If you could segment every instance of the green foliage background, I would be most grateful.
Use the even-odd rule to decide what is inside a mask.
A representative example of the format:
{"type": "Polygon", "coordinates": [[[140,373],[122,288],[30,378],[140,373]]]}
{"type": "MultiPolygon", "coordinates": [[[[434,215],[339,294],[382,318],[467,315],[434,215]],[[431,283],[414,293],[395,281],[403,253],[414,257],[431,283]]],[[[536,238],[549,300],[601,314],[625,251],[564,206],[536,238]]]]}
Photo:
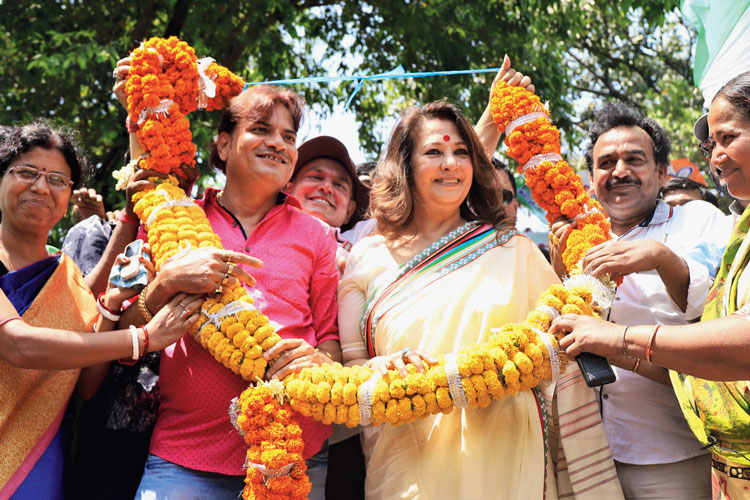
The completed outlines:
{"type": "MultiPolygon", "coordinates": [[[[20,124],[42,115],[78,130],[94,166],[89,184],[102,193],[109,208],[122,205],[122,193],[114,191],[111,172],[121,166],[126,149],[125,112],[111,94],[111,72],[117,60],[147,37],[176,35],[193,45],[200,56],[209,55],[249,81],[337,74],[372,74],[388,71],[400,64],[409,72],[498,67],[507,52],[517,69],[532,76],[541,97],[549,102],[555,122],[563,132],[563,146],[575,164],[594,108],[604,99],[620,99],[647,111],[671,132],[676,156],[686,156],[702,164],[692,137],[692,123],[701,113],[702,102],[693,89],[691,55],[694,34],[677,12],[678,0],[622,0],[618,2],[583,0],[487,0],[479,3],[462,0],[339,1],[319,0],[229,0],[214,3],[203,0],[54,0],[32,1],[0,0],[0,124],[20,124]],[[359,57],[341,57],[344,52],[359,57]]],[[[386,138],[377,125],[410,105],[444,98],[461,104],[471,119],[477,119],[485,106],[493,74],[398,80],[366,84],[353,100],[362,148],[374,159],[386,138]]],[[[317,109],[327,112],[346,99],[353,85],[304,85],[296,88],[317,109]]],[[[218,118],[217,112],[191,114],[191,126],[204,173],[209,173],[202,159],[218,118]]]]}

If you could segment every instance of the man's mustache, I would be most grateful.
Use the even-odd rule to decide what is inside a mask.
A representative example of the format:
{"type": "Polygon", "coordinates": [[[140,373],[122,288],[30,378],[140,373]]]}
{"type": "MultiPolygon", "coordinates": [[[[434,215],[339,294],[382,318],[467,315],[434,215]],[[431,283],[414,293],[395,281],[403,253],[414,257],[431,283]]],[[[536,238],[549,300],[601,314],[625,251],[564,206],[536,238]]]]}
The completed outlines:
{"type": "Polygon", "coordinates": [[[639,179],[631,177],[626,177],[624,178],[613,178],[607,181],[605,185],[606,189],[611,189],[617,186],[626,185],[632,185],[639,186],[643,183],[639,179]]]}

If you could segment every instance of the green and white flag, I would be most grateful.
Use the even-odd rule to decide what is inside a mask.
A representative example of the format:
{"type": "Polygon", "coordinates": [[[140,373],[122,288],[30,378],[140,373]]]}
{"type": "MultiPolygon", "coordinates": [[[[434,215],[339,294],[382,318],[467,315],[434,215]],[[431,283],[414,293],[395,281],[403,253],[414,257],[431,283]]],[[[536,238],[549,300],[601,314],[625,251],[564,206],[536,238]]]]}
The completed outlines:
{"type": "Polygon", "coordinates": [[[750,0],[682,0],[680,7],[682,13],[698,33],[695,56],[694,73],[694,82],[702,93],[707,107],[722,85],[735,76],[750,69],[750,0]]]}

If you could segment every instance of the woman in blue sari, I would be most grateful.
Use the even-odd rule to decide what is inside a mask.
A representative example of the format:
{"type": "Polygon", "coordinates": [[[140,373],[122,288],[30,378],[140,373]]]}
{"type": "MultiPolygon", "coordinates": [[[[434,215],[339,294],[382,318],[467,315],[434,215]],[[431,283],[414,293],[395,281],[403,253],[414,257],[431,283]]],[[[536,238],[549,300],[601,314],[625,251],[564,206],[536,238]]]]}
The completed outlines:
{"type": "Polygon", "coordinates": [[[0,448],[0,498],[62,498],[62,440],[60,425],[72,392],[78,382],[89,395],[101,380],[102,367],[93,365],[120,358],[137,358],[142,354],[165,347],[180,337],[196,319],[200,298],[183,295],[177,298],[144,328],[92,334],[95,321],[100,330],[110,329],[124,299],[133,292],[112,288],[96,302],[75,265],[63,254],[49,255],[46,245],[48,233],[67,211],[72,187],[80,183],[86,164],[70,134],[39,121],[31,124],[6,130],[0,141],[0,286],[0,448]],[[97,322],[97,307],[102,315],[97,322]]]}

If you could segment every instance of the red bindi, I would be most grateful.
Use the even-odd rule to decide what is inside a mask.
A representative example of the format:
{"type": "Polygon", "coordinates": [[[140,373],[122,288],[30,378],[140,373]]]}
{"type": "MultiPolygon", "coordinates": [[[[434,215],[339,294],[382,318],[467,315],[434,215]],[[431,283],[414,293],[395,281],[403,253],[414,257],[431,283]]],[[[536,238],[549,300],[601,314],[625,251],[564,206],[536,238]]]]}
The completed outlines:
{"type": "Polygon", "coordinates": [[[450,141],[450,137],[449,135],[445,135],[444,134],[443,139],[445,142],[449,142],[450,141]]]}

